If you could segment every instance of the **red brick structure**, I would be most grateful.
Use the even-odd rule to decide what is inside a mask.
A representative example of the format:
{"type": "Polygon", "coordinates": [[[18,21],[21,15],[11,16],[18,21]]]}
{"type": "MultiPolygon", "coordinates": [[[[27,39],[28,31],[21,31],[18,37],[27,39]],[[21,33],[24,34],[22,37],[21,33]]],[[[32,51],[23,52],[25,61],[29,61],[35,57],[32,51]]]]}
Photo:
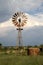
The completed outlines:
{"type": "Polygon", "coordinates": [[[38,48],[29,48],[28,51],[28,55],[38,55],[40,51],[40,49],[38,48]]]}

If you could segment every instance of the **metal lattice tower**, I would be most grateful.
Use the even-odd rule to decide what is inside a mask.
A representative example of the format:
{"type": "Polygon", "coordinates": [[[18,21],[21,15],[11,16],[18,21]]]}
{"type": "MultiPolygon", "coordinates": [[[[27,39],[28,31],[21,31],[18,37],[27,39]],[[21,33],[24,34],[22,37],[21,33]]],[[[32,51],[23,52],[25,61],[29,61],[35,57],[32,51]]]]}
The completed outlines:
{"type": "Polygon", "coordinates": [[[17,42],[17,46],[23,46],[23,44],[22,33],[23,28],[17,28],[18,32],[17,42]]]}

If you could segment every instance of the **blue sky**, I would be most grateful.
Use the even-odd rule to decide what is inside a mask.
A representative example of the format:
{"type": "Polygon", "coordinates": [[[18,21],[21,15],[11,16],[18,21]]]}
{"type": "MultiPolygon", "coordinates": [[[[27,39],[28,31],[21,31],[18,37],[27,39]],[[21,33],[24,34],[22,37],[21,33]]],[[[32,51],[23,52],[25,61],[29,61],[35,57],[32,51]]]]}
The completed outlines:
{"type": "Polygon", "coordinates": [[[19,11],[27,13],[28,15],[27,14],[28,18],[28,22],[24,29],[23,33],[22,31],[23,36],[22,34],[23,37],[24,45],[38,45],[36,44],[40,45],[38,44],[43,44],[43,0],[0,0],[0,42],[2,42],[4,46],[5,45],[16,45],[16,41],[17,33],[16,28],[12,23],[11,19],[12,15],[16,12],[21,12],[19,11]]]}

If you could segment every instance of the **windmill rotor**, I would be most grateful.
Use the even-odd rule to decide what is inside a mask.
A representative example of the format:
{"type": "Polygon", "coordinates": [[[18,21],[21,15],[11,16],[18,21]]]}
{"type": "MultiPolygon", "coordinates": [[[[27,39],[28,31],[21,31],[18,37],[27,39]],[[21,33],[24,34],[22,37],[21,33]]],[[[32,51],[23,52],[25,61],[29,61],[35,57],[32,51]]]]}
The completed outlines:
{"type": "Polygon", "coordinates": [[[17,27],[19,27],[20,24],[20,27],[22,27],[26,24],[27,18],[25,14],[26,13],[20,12],[18,12],[14,14],[12,18],[12,20],[13,24],[17,27]]]}

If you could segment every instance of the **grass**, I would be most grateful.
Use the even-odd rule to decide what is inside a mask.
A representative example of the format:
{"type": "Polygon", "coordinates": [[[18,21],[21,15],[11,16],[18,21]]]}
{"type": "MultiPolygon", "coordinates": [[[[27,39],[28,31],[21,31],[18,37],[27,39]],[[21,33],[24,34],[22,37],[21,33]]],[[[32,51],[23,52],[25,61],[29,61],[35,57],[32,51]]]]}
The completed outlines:
{"type": "Polygon", "coordinates": [[[0,54],[0,65],[43,65],[43,56],[16,56],[13,54],[0,54]]]}

